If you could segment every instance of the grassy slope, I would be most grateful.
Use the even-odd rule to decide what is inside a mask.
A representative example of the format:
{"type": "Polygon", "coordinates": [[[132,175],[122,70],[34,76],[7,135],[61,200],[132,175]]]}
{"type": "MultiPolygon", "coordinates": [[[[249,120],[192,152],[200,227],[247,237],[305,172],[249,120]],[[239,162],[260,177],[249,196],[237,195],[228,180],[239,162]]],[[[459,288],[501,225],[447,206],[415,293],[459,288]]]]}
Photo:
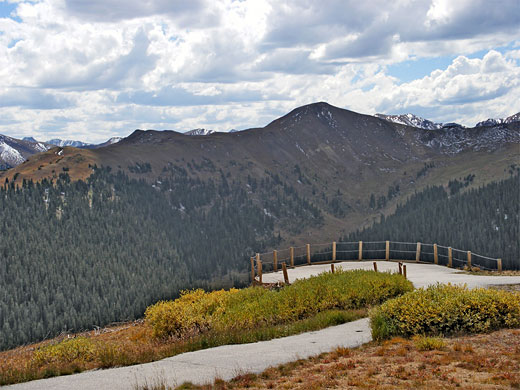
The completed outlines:
{"type": "Polygon", "coordinates": [[[381,343],[371,343],[355,349],[341,349],[306,360],[301,360],[268,369],[259,375],[249,374],[242,375],[229,382],[217,381],[212,385],[204,386],[194,386],[186,383],[178,387],[171,387],[167,384],[140,388],[139,390],[195,389],[200,390],[285,389],[289,390],[312,389],[382,389],[389,390],[410,388],[429,390],[453,388],[470,390],[477,389],[520,389],[520,329],[514,329],[473,336],[464,336],[447,339],[435,340],[439,348],[431,350],[423,350],[430,344],[423,339],[409,340],[397,338],[381,343]]]}

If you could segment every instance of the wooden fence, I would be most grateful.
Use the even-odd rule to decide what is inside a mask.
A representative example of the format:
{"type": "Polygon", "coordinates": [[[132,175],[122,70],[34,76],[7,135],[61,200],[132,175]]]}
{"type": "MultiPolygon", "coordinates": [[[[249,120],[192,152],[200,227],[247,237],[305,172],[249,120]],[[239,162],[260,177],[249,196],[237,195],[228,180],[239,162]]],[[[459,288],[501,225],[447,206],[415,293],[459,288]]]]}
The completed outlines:
{"type": "Polygon", "coordinates": [[[437,264],[455,268],[476,267],[486,270],[495,270],[502,271],[502,260],[488,257],[466,251],[434,244],[386,241],[378,241],[366,242],[361,241],[357,242],[337,242],[318,244],[308,244],[298,247],[291,247],[286,249],[263,253],[258,253],[251,258],[251,277],[253,281],[258,274],[260,281],[263,272],[275,272],[281,269],[285,272],[287,267],[293,268],[299,266],[314,264],[325,264],[346,261],[361,261],[365,260],[388,261],[402,261],[437,264]]]}

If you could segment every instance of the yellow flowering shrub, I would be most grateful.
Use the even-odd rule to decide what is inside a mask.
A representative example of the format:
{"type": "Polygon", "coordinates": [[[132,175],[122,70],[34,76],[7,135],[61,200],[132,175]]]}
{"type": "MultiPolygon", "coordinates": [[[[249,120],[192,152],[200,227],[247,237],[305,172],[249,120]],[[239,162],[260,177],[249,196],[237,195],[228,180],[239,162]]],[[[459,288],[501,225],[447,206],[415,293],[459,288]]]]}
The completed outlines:
{"type": "Polygon", "coordinates": [[[488,332],[496,329],[520,326],[520,293],[480,288],[470,290],[465,287],[449,285],[438,284],[427,288],[419,289],[386,302],[372,311],[371,316],[372,336],[376,339],[384,339],[396,336],[427,335],[447,335],[459,333],[473,333],[488,332]]]}
{"type": "Polygon", "coordinates": [[[217,315],[222,311],[226,301],[240,290],[235,289],[215,291],[208,293],[200,289],[182,291],[180,297],[174,301],[160,301],[146,309],[145,314],[145,318],[152,327],[154,336],[159,338],[169,336],[174,336],[179,337],[189,332],[200,332],[205,330],[209,327],[212,316],[217,315]]]}
{"type": "Polygon", "coordinates": [[[38,365],[42,365],[48,363],[83,361],[90,361],[94,359],[96,355],[95,345],[91,340],[85,337],[75,337],[77,338],[68,339],[52,345],[48,345],[35,351],[33,357],[33,361],[38,365]]]}

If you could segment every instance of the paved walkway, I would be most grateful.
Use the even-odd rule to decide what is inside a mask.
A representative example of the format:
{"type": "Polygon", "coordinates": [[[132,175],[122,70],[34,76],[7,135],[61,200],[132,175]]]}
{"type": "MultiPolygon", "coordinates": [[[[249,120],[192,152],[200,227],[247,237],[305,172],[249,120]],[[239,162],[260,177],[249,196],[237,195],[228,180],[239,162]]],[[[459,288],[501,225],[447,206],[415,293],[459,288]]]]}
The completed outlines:
{"type": "MultiPolygon", "coordinates": [[[[404,263],[407,268],[407,277],[413,283],[416,288],[424,287],[438,282],[442,283],[465,284],[470,288],[481,287],[485,287],[490,285],[513,284],[520,284],[520,276],[496,276],[476,275],[468,274],[463,271],[433,264],[425,264],[413,263],[404,263]]],[[[314,265],[298,267],[293,269],[288,269],[289,282],[325,272],[330,271],[331,267],[329,263],[325,265],[314,265]]],[[[336,263],[334,267],[346,270],[359,269],[373,269],[373,261],[353,261],[336,263]]],[[[386,261],[376,261],[378,270],[383,272],[387,271],[398,272],[398,262],[386,261]]],[[[263,281],[267,283],[283,282],[283,275],[281,271],[276,272],[263,275],[263,281]]]]}
{"type": "MultiPolygon", "coordinates": [[[[182,354],[156,362],[134,366],[86,372],[70,376],[66,376],[34,381],[5,387],[10,390],[39,390],[43,389],[64,390],[100,390],[104,389],[117,390],[135,389],[138,385],[160,383],[164,383],[170,386],[179,385],[186,381],[198,384],[211,383],[217,378],[228,380],[240,374],[249,372],[260,373],[270,366],[274,366],[301,358],[306,358],[341,347],[355,347],[371,341],[369,322],[367,318],[313,332],[267,341],[248,344],[224,346],[182,354]]],[[[465,283],[470,287],[485,286],[493,284],[520,284],[520,276],[484,276],[470,275],[441,266],[407,263],[408,277],[417,288],[438,282],[465,283]]],[[[330,270],[330,265],[314,265],[288,270],[290,281],[330,270]]],[[[346,269],[354,269],[359,268],[372,269],[372,262],[345,262],[334,265],[346,269]]],[[[397,271],[397,263],[381,261],[377,263],[380,271],[397,271]]],[[[283,281],[282,273],[264,274],[264,282],[283,281]]]]}

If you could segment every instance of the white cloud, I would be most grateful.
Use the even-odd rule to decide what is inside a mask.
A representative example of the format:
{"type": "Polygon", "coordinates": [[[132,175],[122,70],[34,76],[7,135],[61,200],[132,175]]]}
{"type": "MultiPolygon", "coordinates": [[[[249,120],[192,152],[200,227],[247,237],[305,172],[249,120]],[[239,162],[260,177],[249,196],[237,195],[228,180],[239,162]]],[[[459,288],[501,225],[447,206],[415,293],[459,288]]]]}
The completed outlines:
{"type": "Polygon", "coordinates": [[[414,111],[435,120],[457,120],[469,125],[488,116],[504,116],[520,110],[515,104],[519,99],[520,26],[518,22],[519,0],[504,0],[494,6],[483,0],[462,1],[433,0],[388,2],[384,0],[365,2],[338,0],[313,1],[309,0],[182,1],[60,0],[20,1],[14,17],[0,18],[0,132],[12,135],[46,134],[89,141],[102,141],[115,132],[125,136],[135,128],[169,128],[185,130],[196,127],[207,127],[219,130],[263,125],[298,105],[321,100],[364,113],[414,111]],[[408,83],[402,83],[387,74],[386,66],[408,60],[438,56],[456,56],[451,65],[408,83]]]}

